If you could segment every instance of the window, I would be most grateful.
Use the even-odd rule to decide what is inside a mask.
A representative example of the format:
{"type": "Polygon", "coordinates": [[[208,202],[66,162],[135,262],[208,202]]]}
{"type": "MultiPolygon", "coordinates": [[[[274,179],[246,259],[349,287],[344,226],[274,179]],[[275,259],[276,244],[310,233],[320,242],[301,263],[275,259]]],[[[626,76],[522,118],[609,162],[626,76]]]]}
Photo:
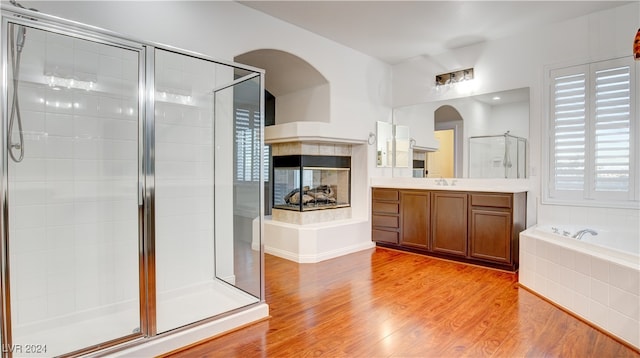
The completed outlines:
{"type": "MultiPolygon", "coordinates": [[[[235,98],[234,104],[235,116],[234,129],[235,137],[234,141],[235,149],[235,158],[234,177],[236,182],[259,182],[260,162],[256,159],[260,149],[260,110],[252,103],[243,102],[241,98],[235,98]]],[[[275,125],[275,97],[267,91],[265,91],[265,109],[264,126],[275,125]]],[[[262,152],[263,172],[263,182],[270,182],[270,172],[271,146],[265,144],[262,152]]]]}
{"type": "MultiPolygon", "coordinates": [[[[236,154],[235,177],[236,181],[255,182],[259,182],[260,162],[253,158],[257,158],[260,151],[260,112],[256,109],[243,108],[239,106],[235,108],[235,138],[236,154]]],[[[269,181],[269,168],[270,146],[265,146],[262,153],[263,167],[263,175],[264,181],[269,181]]]]}
{"type": "Polygon", "coordinates": [[[595,204],[633,202],[637,205],[637,194],[638,166],[636,157],[638,138],[638,119],[635,111],[636,101],[634,64],[631,59],[624,58],[550,70],[549,143],[549,175],[546,192],[548,200],[581,203],[591,202],[595,204]]]}

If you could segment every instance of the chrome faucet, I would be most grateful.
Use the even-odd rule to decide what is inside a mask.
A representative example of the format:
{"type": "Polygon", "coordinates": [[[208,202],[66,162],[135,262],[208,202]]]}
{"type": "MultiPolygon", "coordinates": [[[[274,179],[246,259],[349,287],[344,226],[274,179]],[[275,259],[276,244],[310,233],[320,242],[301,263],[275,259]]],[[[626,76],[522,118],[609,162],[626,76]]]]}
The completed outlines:
{"type": "Polygon", "coordinates": [[[587,234],[587,233],[595,236],[599,234],[594,230],[590,229],[582,229],[584,230],[580,230],[573,235],[572,237],[578,240],[581,240],[584,235],[587,234]]]}
{"type": "Polygon", "coordinates": [[[436,185],[440,185],[447,186],[449,185],[447,181],[442,177],[439,178],[441,179],[436,180],[436,185]]]}

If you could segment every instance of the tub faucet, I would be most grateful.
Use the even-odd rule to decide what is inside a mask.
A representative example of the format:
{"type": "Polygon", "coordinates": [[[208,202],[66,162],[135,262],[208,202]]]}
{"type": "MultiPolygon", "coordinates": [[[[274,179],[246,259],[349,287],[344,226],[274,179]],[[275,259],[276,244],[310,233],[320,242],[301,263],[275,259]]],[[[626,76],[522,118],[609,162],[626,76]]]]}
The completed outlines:
{"type": "Polygon", "coordinates": [[[581,240],[584,235],[587,234],[587,233],[595,236],[599,234],[594,230],[590,229],[582,229],[584,230],[580,230],[573,235],[572,237],[578,240],[581,240]]]}

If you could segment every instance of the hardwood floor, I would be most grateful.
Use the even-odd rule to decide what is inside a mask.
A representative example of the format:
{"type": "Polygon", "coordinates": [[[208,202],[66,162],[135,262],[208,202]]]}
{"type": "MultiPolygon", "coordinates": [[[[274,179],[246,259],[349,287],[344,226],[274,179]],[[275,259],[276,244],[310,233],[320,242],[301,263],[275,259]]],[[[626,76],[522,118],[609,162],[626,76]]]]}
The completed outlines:
{"type": "Polygon", "coordinates": [[[377,248],[314,264],[299,264],[265,254],[266,299],[273,318],[168,355],[168,357],[300,357],[313,356],[336,357],[539,357],[640,357],[638,353],[518,286],[515,274],[456,263],[381,248],[377,248]]]}

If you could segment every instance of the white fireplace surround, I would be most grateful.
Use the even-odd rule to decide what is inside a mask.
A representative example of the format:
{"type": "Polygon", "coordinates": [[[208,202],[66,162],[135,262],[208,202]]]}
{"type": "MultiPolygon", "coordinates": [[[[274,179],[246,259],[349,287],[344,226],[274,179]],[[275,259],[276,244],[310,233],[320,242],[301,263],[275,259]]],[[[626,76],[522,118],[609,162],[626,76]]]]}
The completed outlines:
{"type": "MultiPolygon", "coordinates": [[[[265,217],[263,235],[264,249],[266,253],[300,263],[313,263],[375,247],[370,238],[370,224],[367,217],[354,217],[352,207],[342,208],[299,212],[273,208],[272,217],[265,217]]],[[[366,146],[366,139],[324,137],[322,128],[330,125],[323,123],[316,123],[301,127],[289,123],[265,128],[265,143],[272,144],[272,156],[302,155],[351,156],[352,165],[352,182],[359,171],[353,164],[355,159],[354,152],[361,153],[362,151],[354,150],[354,146],[366,146]]],[[[352,206],[354,204],[352,191],[352,206]]]]}

